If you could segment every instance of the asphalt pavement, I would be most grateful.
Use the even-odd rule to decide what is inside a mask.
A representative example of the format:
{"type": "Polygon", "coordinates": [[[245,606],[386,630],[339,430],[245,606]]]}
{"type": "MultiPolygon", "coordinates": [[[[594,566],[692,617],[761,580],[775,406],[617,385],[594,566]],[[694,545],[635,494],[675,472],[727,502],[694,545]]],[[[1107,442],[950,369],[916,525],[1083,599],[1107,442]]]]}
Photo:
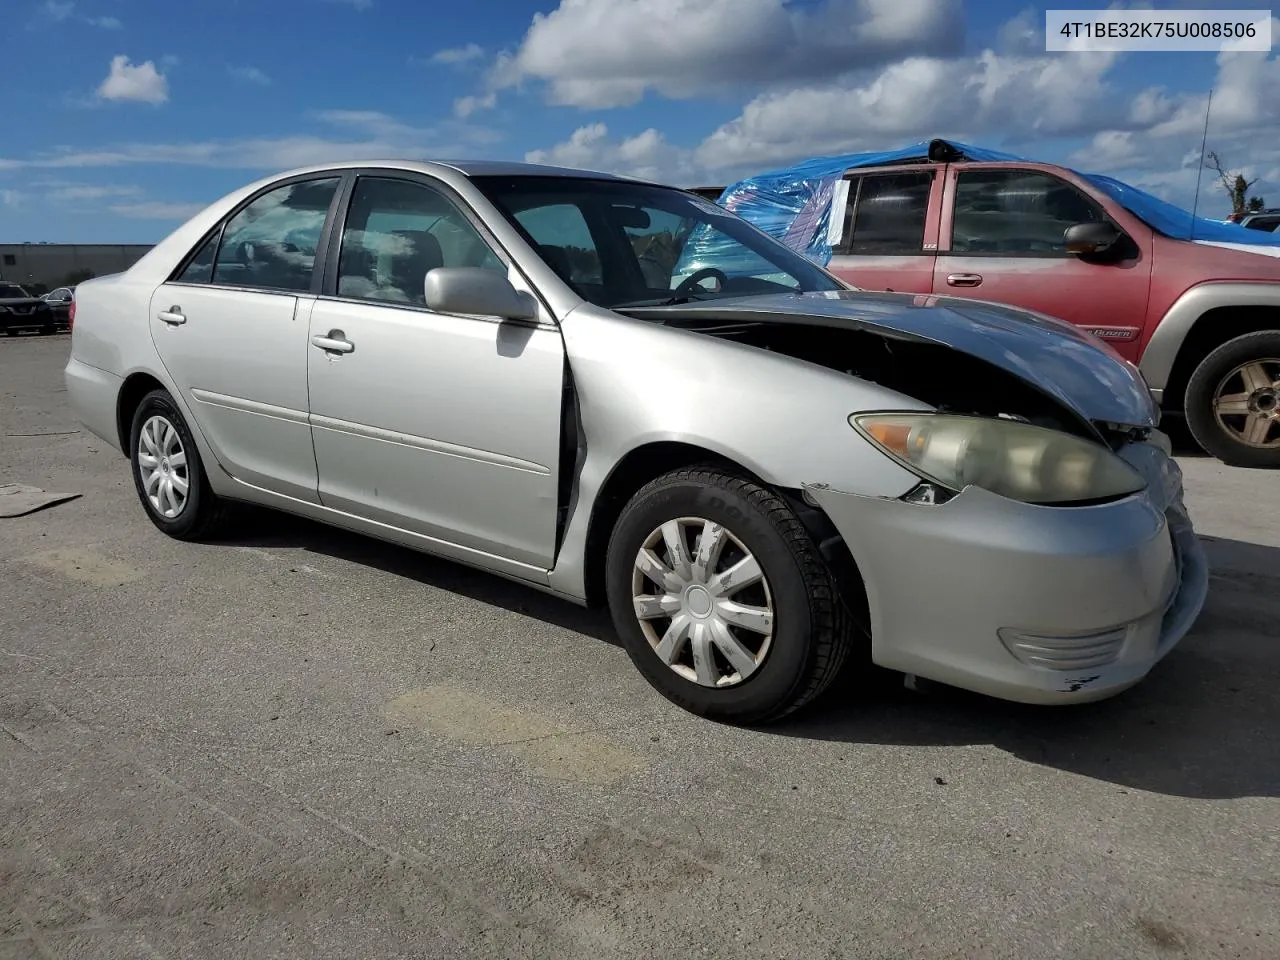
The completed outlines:
{"type": "Polygon", "coordinates": [[[69,337],[0,339],[0,480],[81,495],[32,515],[0,520],[0,958],[273,958],[877,958],[1280,958],[1280,477],[1227,467],[1184,450],[1189,505],[1213,564],[1212,594],[1196,630],[1139,686],[1111,701],[1080,707],[1030,709],[964,694],[841,688],[785,725],[760,731],[718,726],[683,713],[648,688],[611,636],[607,619],[499,579],[301,520],[256,513],[233,540],[193,546],[165,538],[143,516],[124,459],[74,423],[61,381],[69,337]]]}

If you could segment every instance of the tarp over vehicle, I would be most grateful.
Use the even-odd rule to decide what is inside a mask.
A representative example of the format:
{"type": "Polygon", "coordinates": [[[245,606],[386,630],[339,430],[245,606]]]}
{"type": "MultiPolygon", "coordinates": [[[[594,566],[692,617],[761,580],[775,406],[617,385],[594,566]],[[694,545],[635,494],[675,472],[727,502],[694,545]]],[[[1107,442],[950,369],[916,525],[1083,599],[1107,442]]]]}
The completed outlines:
{"type": "MultiPolygon", "coordinates": [[[[845,173],[851,169],[935,160],[958,161],[1030,161],[1024,157],[953,141],[937,139],[915,143],[895,150],[812,158],[792,166],[749,177],[724,189],[718,203],[818,263],[826,266],[833,252],[828,241],[833,196],[845,173]]],[[[1275,248],[1280,256],[1280,236],[1198,216],[1121,181],[1099,174],[1080,175],[1157,231],[1177,239],[1193,239],[1197,242],[1275,248]]],[[[715,237],[691,237],[691,242],[700,240],[699,249],[688,259],[698,262],[714,262],[715,237]]]]}

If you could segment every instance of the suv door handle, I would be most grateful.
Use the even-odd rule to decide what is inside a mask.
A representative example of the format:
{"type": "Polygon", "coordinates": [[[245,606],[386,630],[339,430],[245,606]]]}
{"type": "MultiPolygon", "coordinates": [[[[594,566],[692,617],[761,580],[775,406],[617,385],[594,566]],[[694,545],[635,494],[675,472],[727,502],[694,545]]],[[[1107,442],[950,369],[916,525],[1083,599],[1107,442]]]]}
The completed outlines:
{"type": "Polygon", "coordinates": [[[168,310],[160,311],[157,315],[158,319],[170,325],[174,326],[184,324],[187,320],[180,307],[181,306],[173,305],[168,310]]]}
{"type": "Polygon", "coordinates": [[[331,330],[328,335],[319,335],[312,337],[311,341],[314,346],[329,353],[347,354],[353,352],[355,348],[354,344],[347,339],[341,330],[331,330]]]}
{"type": "Polygon", "coordinates": [[[952,286],[973,287],[980,285],[983,280],[983,276],[976,274],[959,273],[955,274],[951,274],[947,276],[947,283],[952,286]]]}

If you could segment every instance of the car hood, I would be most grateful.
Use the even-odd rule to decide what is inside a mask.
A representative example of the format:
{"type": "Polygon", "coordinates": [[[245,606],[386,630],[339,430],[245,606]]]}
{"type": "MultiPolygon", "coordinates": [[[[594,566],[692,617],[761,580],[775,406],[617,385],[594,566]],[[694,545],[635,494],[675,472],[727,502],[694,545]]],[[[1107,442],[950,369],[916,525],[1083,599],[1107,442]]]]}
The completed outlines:
{"type": "Polygon", "coordinates": [[[783,294],[717,299],[655,310],[692,319],[721,317],[759,322],[859,328],[944,345],[992,364],[1050,395],[1088,421],[1149,428],[1159,422],[1159,411],[1139,370],[1106,343],[1064,321],[1046,315],[987,302],[951,297],[842,290],[802,294],[783,294]]]}

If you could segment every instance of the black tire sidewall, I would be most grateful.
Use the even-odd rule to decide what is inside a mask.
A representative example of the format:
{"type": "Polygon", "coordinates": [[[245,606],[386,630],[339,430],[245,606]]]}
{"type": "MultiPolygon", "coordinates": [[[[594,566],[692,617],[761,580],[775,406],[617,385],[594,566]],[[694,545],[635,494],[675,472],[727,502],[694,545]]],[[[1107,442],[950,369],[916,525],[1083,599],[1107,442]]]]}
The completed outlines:
{"type": "Polygon", "coordinates": [[[1280,447],[1268,450],[1250,447],[1237,440],[1218,423],[1213,411],[1214,394],[1223,377],[1235,368],[1253,359],[1280,357],[1280,331],[1268,331],[1242,336],[1215,349],[1197,367],[1189,380],[1184,403],[1184,412],[1189,430],[1199,445],[1210,454],[1228,465],[1263,468],[1280,468],[1280,447]]]}
{"type": "Polygon", "coordinates": [[[636,667],[665,697],[695,714],[719,719],[748,721],[781,712],[806,689],[814,664],[813,618],[804,575],[787,542],[769,517],[745,496],[724,484],[681,478],[645,489],[625,508],[613,532],[608,551],[606,578],[609,606],[617,632],[636,667]],[[635,558],[645,538],[665,521],[684,516],[702,517],[724,525],[757,559],[769,585],[774,608],[774,633],[768,654],[759,669],[743,683],[724,689],[705,687],[681,677],[660,660],[645,637],[633,611],[631,578],[635,558]]]}
{"type": "Polygon", "coordinates": [[[198,449],[183,416],[167,391],[158,390],[146,395],[135,411],[130,432],[130,459],[135,489],[147,515],[157,528],[176,539],[191,535],[198,527],[211,498],[198,449]],[[159,515],[152,506],[146,494],[139,468],[139,445],[142,425],[154,414],[165,417],[177,431],[187,458],[188,498],[184,508],[178,517],[171,519],[159,515]]]}

